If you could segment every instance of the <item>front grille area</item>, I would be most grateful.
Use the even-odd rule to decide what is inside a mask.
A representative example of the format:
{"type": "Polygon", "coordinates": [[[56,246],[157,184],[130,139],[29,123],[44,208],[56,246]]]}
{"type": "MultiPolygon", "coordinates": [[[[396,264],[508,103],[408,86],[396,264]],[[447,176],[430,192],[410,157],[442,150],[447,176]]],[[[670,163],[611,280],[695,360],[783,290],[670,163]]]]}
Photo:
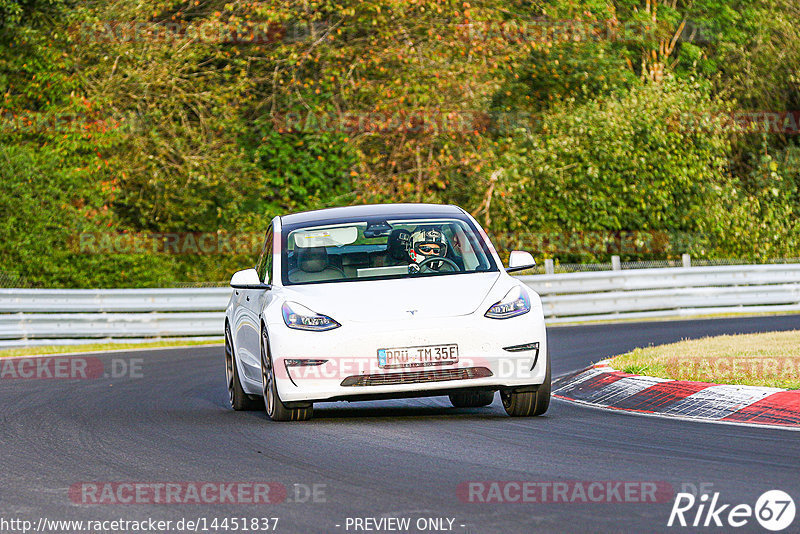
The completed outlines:
{"type": "Polygon", "coordinates": [[[356,375],[347,377],[341,382],[341,386],[371,386],[390,385],[444,381],[472,379],[489,377],[493,375],[489,369],[484,367],[471,367],[471,368],[416,371],[380,374],[356,375]]]}

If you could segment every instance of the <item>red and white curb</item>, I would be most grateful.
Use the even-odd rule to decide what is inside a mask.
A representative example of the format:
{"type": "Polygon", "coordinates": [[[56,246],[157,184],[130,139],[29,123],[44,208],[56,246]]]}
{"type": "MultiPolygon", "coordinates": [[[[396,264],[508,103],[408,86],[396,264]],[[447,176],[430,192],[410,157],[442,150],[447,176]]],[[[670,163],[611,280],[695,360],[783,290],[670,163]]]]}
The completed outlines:
{"type": "Polygon", "coordinates": [[[718,422],[800,429],[800,390],[736,385],[721,385],[710,383],[663,379],[625,373],[612,368],[606,361],[555,381],[554,397],[603,408],[649,414],[718,422]]]}

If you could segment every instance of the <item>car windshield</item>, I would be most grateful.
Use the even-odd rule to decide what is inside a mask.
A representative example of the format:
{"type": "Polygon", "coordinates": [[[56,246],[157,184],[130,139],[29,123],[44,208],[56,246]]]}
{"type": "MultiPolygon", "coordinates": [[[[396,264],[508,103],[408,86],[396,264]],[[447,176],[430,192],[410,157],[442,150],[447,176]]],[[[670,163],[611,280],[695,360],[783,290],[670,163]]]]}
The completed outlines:
{"type": "Polygon", "coordinates": [[[485,240],[481,237],[469,220],[453,218],[425,218],[427,219],[363,220],[328,225],[284,227],[282,236],[283,246],[282,276],[284,285],[448,275],[494,271],[498,270],[485,240]]]}

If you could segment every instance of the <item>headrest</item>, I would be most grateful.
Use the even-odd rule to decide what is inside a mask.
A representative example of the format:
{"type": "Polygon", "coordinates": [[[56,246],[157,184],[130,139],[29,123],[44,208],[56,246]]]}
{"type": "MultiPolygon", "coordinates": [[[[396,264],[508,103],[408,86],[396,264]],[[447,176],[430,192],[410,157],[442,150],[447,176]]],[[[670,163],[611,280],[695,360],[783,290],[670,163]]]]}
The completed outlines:
{"type": "Polygon", "coordinates": [[[410,244],[410,239],[411,235],[409,231],[402,229],[394,229],[389,236],[387,242],[387,249],[390,256],[396,260],[409,260],[408,252],[410,244]]]}
{"type": "Polygon", "coordinates": [[[312,247],[310,248],[298,248],[298,266],[302,271],[309,272],[319,272],[329,267],[326,247],[312,247]]]}

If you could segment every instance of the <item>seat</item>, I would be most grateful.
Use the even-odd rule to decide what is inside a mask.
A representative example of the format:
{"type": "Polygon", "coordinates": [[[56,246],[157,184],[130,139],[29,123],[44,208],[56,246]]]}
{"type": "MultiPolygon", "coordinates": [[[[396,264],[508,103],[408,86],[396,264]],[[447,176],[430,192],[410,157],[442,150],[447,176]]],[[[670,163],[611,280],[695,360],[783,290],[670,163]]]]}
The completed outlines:
{"type": "Polygon", "coordinates": [[[339,269],[330,265],[328,258],[327,249],[324,247],[313,247],[309,248],[301,248],[297,249],[297,257],[298,267],[289,272],[288,276],[290,283],[300,283],[330,280],[336,280],[345,278],[344,273],[339,269]]]}
{"type": "Polygon", "coordinates": [[[387,240],[387,247],[386,251],[375,254],[372,260],[372,267],[396,266],[407,265],[411,263],[408,253],[409,240],[411,235],[408,230],[400,229],[393,229],[387,240]]]}

